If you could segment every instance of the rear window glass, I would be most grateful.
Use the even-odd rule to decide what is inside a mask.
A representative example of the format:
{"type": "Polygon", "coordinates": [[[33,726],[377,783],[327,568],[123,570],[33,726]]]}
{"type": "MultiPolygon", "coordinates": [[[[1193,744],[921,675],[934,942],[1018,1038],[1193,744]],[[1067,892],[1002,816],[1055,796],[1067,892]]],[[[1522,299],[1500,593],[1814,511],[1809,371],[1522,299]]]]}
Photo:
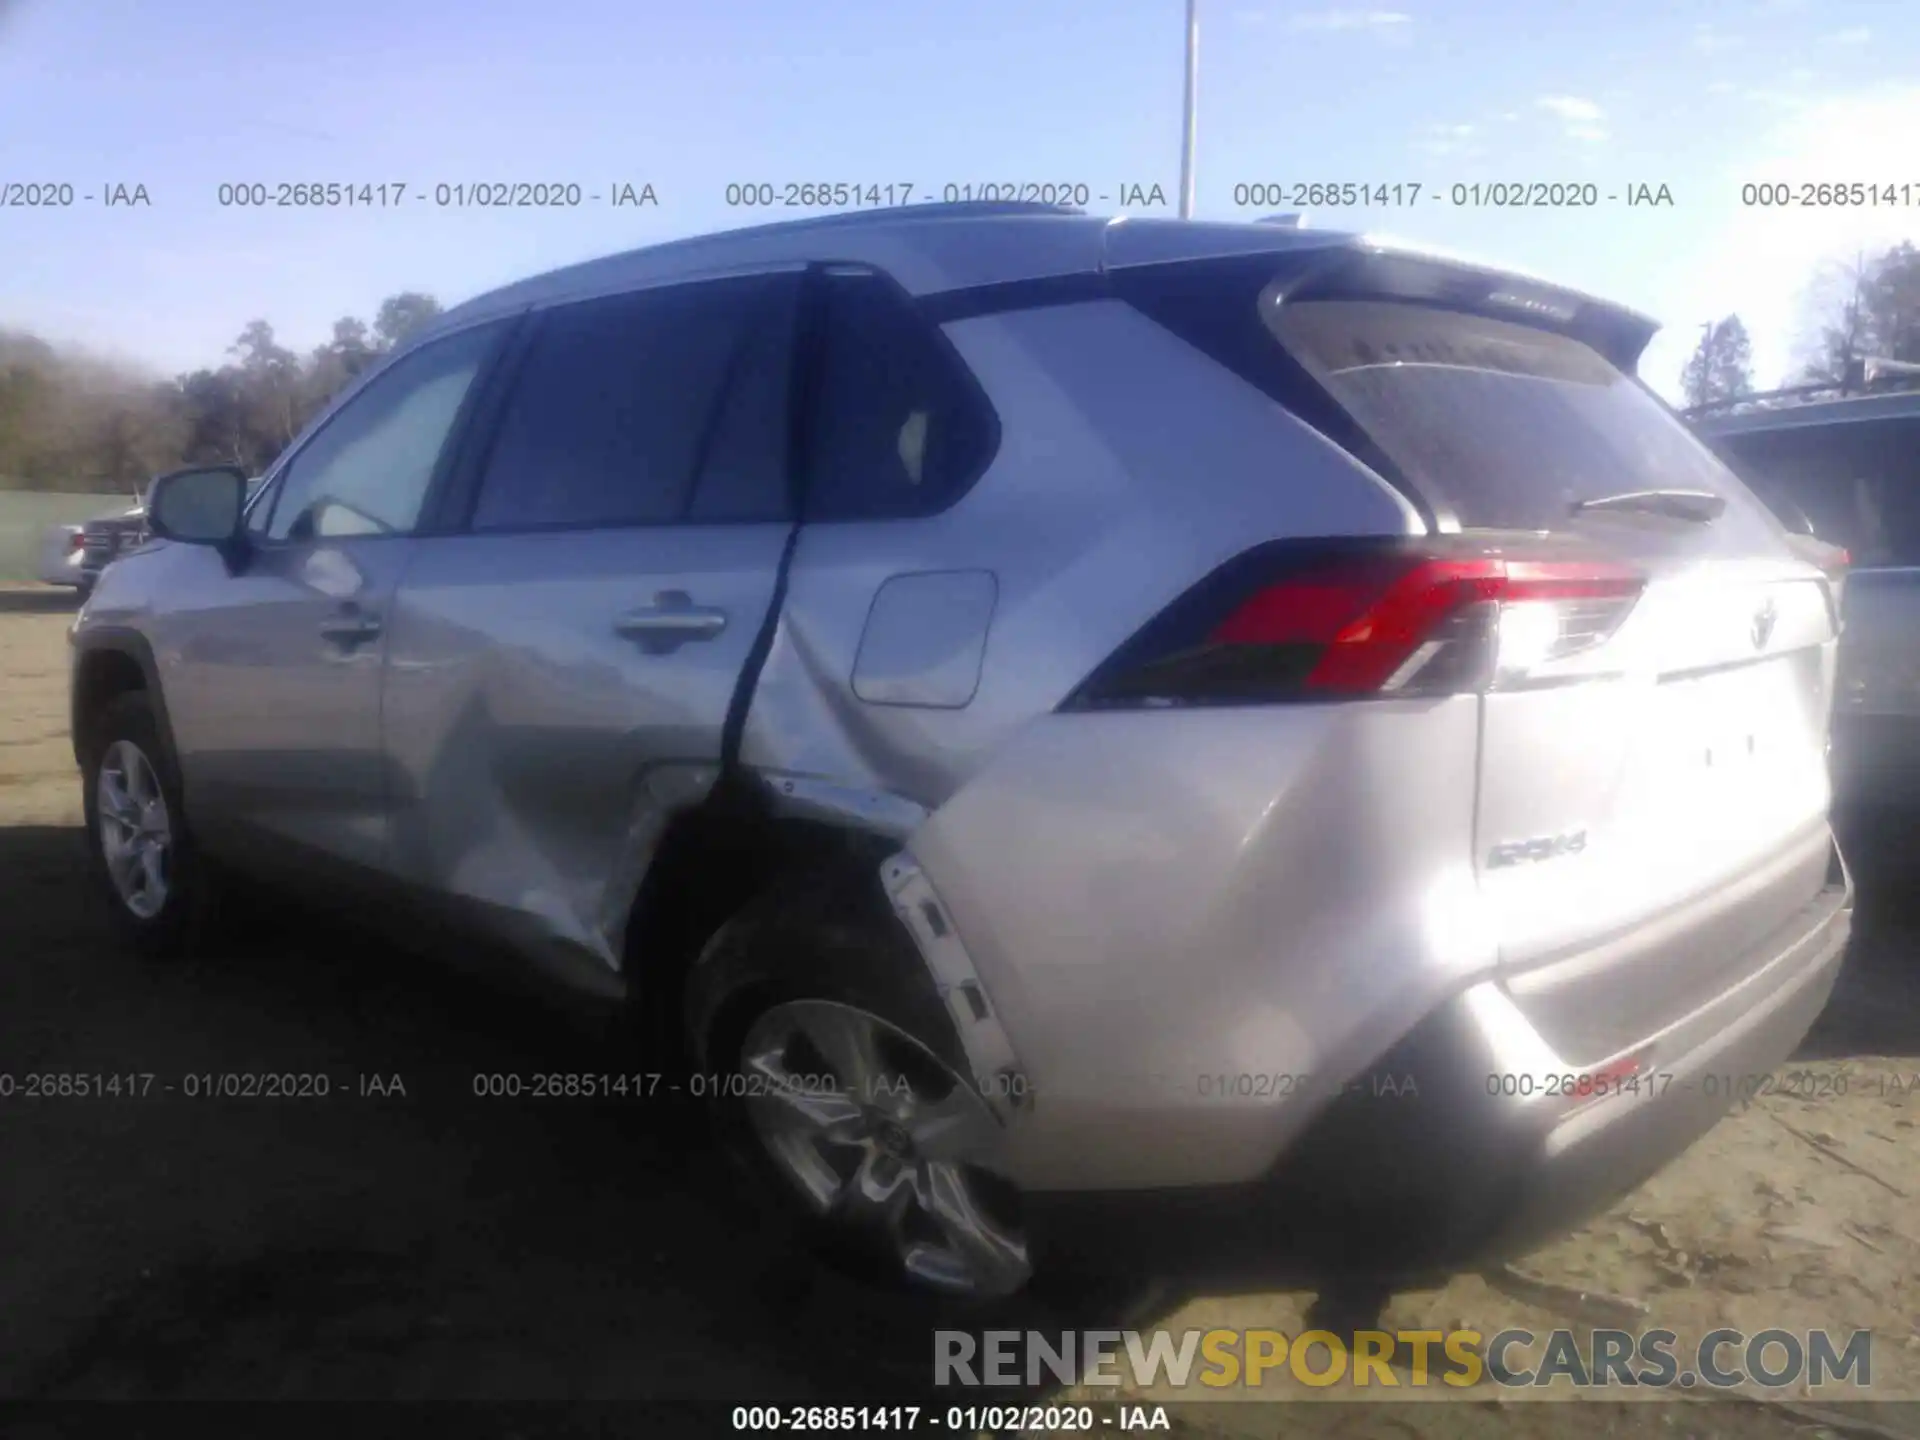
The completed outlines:
{"type": "Polygon", "coordinates": [[[1474,314],[1389,301],[1324,300],[1261,307],[1268,327],[1394,464],[1447,499],[1463,527],[1544,529],[1564,527],[1576,502],[1639,490],[1691,488],[1729,495],[1730,511],[1754,506],[1727,468],[1668,409],[1599,353],[1568,336],[1474,314]]]}

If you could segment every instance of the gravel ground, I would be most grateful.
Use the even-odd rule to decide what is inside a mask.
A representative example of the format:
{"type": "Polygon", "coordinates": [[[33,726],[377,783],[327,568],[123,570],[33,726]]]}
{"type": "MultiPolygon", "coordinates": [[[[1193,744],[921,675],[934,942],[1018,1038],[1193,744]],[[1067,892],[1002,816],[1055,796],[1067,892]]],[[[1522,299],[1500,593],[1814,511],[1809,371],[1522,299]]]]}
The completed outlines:
{"type": "MultiPolygon", "coordinates": [[[[82,880],[78,789],[65,729],[65,597],[0,588],[0,1071],[152,1075],[144,1097],[0,1101],[0,1397],[143,1398],[691,1399],[711,1404],[717,1433],[731,1404],[793,1399],[835,1403],[924,1383],[932,1344],[764,1237],[687,1116],[663,1108],[475,1099],[475,1074],[604,1068],[593,1037],[527,1017],[525,1004],[315,918],[257,903],[240,953],[176,968],[145,968],[117,950],[82,880]],[[187,1075],[256,1071],[326,1073],[334,1091],[325,1101],[187,1099],[187,1075]]],[[[1827,1077],[1820,1099],[1770,1095],[1731,1115],[1692,1151],[1591,1226],[1523,1262],[1528,1277],[1643,1303],[1633,1327],[1873,1330],[1873,1396],[1920,1401],[1920,913],[1896,859],[1920,853],[1910,828],[1881,824],[1852,840],[1864,903],[1842,988],[1793,1069],[1827,1077]]],[[[1797,1410],[1720,1401],[1532,1403],[1451,1392],[1443,1403],[1274,1407],[1225,1401],[1178,1415],[1185,1434],[1813,1434],[1834,1394],[1796,1396],[1797,1410]]],[[[1302,1328],[1310,1295],[1177,1296],[1130,1284],[1078,1282],[1030,1302],[1019,1325],[1302,1328]]],[[[1524,1286],[1464,1276],[1440,1290],[1396,1296],[1384,1317],[1389,1327],[1581,1328],[1593,1318],[1524,1286]]],[[[1881,1432],[1920,1435],[1920,1417],[1886,1409],[1881,1432]]]]}

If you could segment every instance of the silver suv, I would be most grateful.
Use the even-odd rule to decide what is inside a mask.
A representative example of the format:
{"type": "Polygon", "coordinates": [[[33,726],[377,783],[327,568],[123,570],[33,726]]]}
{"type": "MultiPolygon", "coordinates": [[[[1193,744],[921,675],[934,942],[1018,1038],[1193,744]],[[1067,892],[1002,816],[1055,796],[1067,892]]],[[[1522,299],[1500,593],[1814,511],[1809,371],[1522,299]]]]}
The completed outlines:
{"type": "Polygon", "coordinates": [[[1002,1296],[1048,1257],[1121,1225],[1171,1258],[1302,1251],[1331,1273],[1395,1284],[1536,1243],[1637,1182],[1710,1126],[1745,1082],[1787,1056],[1824,1003],[1848,934],[1852,890],[1829,830],[1825,753],[1837,632],[1830,578],[1795,553],[1773,516],[1631,374],[1651,322],[1549,284],[1373,240],[1285,227],[1103,219],[1041,207],[960,206],[821,219],[669,244],[543,275],[453,310],[337,401],[281,458],[250,505],[238,471],[182,471],[153,490],[150,543],[110,568],[75,626],[72,727],[104,892],[129,933],[155,952],[191,945],[218,877],[262,876],[376,915],[375,897],[640,1017],[635,1074],[589,1078],[609,1095],[655,1085],[702,1097],[769,1203],[837,1255],[935,1293],[1002,1296]]]}

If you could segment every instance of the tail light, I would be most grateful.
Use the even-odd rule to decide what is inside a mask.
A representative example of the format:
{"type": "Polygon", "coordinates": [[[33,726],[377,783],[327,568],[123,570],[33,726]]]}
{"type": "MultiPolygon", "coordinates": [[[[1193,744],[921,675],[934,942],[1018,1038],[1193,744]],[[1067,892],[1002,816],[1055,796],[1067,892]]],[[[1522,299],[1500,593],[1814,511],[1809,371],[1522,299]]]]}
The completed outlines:
{"type": "Polygon", "coordinates": [[[1078,688],[1066,708],[1085,709],[1167,704],[1221,704],[1465,693],[1541,681],[1545,667],[1599,645],[1614,633],[1645,589],[1643,572],[1536,535],[1510,542],[1447,535],[1408,542],[1343,542],[1311,547],[1287,541],[1250,551],[1223,567],[1153,620],[1078,688]]]}
{"type": "Polygon", "coordinates": [[[75,530],[70,534],[68,547],[70,553],[83,551],[85,547],[85,533],[80,530],[75,530]]]}

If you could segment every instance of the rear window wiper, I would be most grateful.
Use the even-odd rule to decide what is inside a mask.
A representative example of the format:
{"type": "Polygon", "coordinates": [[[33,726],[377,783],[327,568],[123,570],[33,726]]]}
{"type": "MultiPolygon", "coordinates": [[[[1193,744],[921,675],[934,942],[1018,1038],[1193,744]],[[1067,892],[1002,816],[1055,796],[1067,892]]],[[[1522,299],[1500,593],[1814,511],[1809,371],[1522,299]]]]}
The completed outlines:
{"type": "Polygon", "coordinates": [[[1711,522],[1725,510],[1727,501],[1724,496],[1710,491],[1677,489],[1648,489],[1580,500],[1571,506],[1572,513],[1625,512],[1656,514],[1699,523],[1711,522]]]}

